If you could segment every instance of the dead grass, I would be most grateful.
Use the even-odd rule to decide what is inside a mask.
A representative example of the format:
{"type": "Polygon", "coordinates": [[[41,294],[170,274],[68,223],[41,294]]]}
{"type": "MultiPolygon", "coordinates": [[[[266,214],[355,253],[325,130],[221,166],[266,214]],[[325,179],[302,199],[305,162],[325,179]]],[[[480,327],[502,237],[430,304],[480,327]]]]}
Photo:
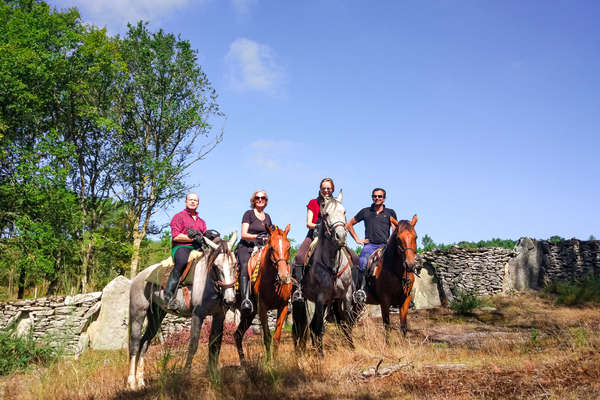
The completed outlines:
{"type": "Polygon", "coordinates": [[[276,359],[269,364],[264,363],[261,335],[250,337],[246,344],[247,368],[240,367],[235,346],[224,343],[221,354],[219,375],[211,378],[206,373],[207,345],[201,344],[190,376],[184,376],[181,371],[187,347],[154,346],[150,349],[146,366],[147,388],[136,392],[125,391],[127,368],[127,352],[87,352],[79,361],[64,360],[50,367],[4,378],[0,383],[0,398],[31,399],[186,399],[190,397],[212,399],[449,399],[595,399],[600,397],[600,340],[596,334],[600,325],[600,307],[567,308],[557,306],[532,294],[491,298],[495,310],[476,312],[473,316],[457,318],[449,309],[419,310],[409,316],[410,332],[405,340],[395,331],[392,345],[385,345],[380,321],[365,317],[354,330],[356,348],[352,350],[345,345],[341,333],[333,326],[328,326],[325,338],[326,357],[321,360],[312,352],[296,357],[289,333],[284,336],[276,359]],[[377,367],[380,371],[395,365],[400,367],[385,377],[365,377],[363,371],[377,367]]]}

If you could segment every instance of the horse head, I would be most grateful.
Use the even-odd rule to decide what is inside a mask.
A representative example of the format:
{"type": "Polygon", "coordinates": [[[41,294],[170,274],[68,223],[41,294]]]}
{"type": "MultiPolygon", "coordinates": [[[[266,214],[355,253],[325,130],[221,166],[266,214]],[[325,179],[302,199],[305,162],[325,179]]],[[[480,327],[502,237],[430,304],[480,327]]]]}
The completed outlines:
{"type": "Polygon", "coordinates": [[[339,248],[343,247],[346,243],[347,232],[345,227],[346,225],[346,218],[345,209],[342,203],[342,192],[341,189],[337,199],[330,196],[325,196],[320,205],[320,212],[323,224],[325,237],[327,237],[335,241],[335,242],[339,248]]]}
{"type": "Polygon", "coordinates": [[[270,261],[276,266],[279,282],[285,284],[290,284],[291,282],[289,261],[290,251],[290,243],[287,235],[290,229],[289,223],[283,231],[278,226],[268,227],[267,228],[270,234],[268,241],[268,245],[270,249],[270,253],[266,256],[270,257],[270,261]]]}
{"type": "Polygon", "coordinates": [[[235,292],[234,288],[235,282],[235,272],[236,259],[232,251],[233,246],[237,238],[237,232],[234,232],[232,236],[228,241],[220,240],[216,243],[205,237],[204,240],[207,245],[213,249],[214,253],[209,256],[209,262],[208,269],[212,268],[216,275],[216,281],[222,292],[224,304],[229,308],[233,306],[235,302],[235,292]]]}
{"type": "Polygon", "coordinates": [[[418,220],[417,216],[415,214],[410,222],[405,220],[398,221],[391,217],[390,218],[391,223],[397,226],[394,232],[397,248],[398,255],[404,258],[406,266],[410,271],[414,270],[414,265],[416,257],[417,241],[417,234],[414,228],[418,220]]]}

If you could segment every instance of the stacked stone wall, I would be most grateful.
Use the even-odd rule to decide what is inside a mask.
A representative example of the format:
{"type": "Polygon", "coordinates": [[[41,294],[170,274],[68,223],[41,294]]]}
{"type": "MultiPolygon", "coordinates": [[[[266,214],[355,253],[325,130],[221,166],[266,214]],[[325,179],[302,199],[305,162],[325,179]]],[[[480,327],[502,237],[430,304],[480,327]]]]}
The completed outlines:
{"type": "Polygon", "coordinates": [[[503,291],[505,280],[505,265],[516,255],[515,251],[498,248],[467,249],[454,246],[449,249],[438,249],[420,254],[417,260],[418,265],[434,273],[438,288],[440,300],[444,303],[452,299],[458,291],[473,292],[479,295],[493,295],[503,291]]]}
{"type": "Polygon", "coordinates": [[[33,299],[29,299],[6,303],[0,303],[0,329],[6,329],[11,326],[15,326],[18,333],[22,335],[30,334],[36,342],[42,342],[62,351],[65,355],[79,355],[87,345],[85,331],[100,309],[102,291],[74,296],[61,296],[33,299]]]}
{"type": "Polygon", "coordinates": [[[591,275],[596,277],[600,276],[600,241],[595,240],[591,241],[582,241],[574,239],[556,242],[546,241],[536,241],[538,252],[541,252],[541,265],[542,269],[541,284],[547,284],[553,281],[566,281],[581,280],[591,275]]]}

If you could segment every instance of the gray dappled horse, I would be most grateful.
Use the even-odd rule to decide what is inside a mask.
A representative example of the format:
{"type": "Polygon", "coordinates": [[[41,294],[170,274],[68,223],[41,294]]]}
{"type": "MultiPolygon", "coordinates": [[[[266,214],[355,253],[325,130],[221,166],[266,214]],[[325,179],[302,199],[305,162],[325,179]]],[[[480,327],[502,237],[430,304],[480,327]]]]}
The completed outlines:
{"type": "MultiPolygon", "coordinates": [[[[313,341],[320,355],[323,356],[324,313],[326,308],[332,303],[336,318],[340,325],[351,347],[353,347],[351,334],[352,324],[352,295],[353,291],[352,268],[352,261],[343,249],[346,244],[346,222],[345,209],[342,204],[342,191],[337,198],[326,196],[320,205],[320,212],[322,223],[317,244],[313,253],[309,270],[303,281],[303,290],[305,298],[315,303],[315,311],[310,325],[313,341]]],[[[294,324],[293,329],[294,343],[297,350],[304,350],[306,346],[308,320],[305,302],[295,302],[292,311],[294,324]]]]}
{"type": "MultiPolygon", "coordinates": [[[[184,370],[189,371],[194,354],[197,350],[201,327],[205,317],[209,314],[213,316],[209,344],[209,354],[208,371],[215,372],[221,345],[225,312],[235,304],[235,292],[233,288],[235,281],[235,257],[231,250],[236,240],[236,232],[228,242],[219,238],[214,241],[203,238],[209,247],[197,262],[193,279],[191,302],[191,312],[181,303],[181,309],[176,310],[178,315],[192,317],[192,322],[189,347],[184,370]]],[[[128,383],[130,389],[144,388],[144,357],[150,342],[156,334],[167,311],[164,299],[164,291],[156,285],[145,281],[160,263],[144,269],[133,279],[130,290],[129,323],[129,345],[130,365],[128,383]],[[143,324],[147,317],[147,326],[142,336],[143,324]]]]}

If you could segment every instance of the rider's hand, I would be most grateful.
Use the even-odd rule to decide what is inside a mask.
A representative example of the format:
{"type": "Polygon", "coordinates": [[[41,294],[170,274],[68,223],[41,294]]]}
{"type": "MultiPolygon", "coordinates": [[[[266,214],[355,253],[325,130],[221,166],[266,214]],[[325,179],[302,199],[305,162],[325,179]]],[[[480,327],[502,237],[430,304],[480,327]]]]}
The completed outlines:
{"type": "Polygon", "coordinates": [[[199,246],[202,246],[204,243],[203,237],[202,233],[198,233],[193,240],[195,241],[193,242],[199,246]]]}
{"type": "Polygon", "coordinates": [[[197,230],[193,228],[190,228],[187,233],[187,236],[191,239],[195,239],[198,235],[202,236],[200,232],[197,230]]]}
{"type": "Polygon", "coordinates": [[[360,240],[359,242],[363,247],[364,245],[369,243],[369,239],[363,239],[365,240],[360,240]]]}
{"type": "Polygon", "coordinates": [[[268,239],[268,234],[262,233],[258,234],[257,235],[256,240],[256,244],[260,246],[264,246],[266,243],[268,239]]]}

